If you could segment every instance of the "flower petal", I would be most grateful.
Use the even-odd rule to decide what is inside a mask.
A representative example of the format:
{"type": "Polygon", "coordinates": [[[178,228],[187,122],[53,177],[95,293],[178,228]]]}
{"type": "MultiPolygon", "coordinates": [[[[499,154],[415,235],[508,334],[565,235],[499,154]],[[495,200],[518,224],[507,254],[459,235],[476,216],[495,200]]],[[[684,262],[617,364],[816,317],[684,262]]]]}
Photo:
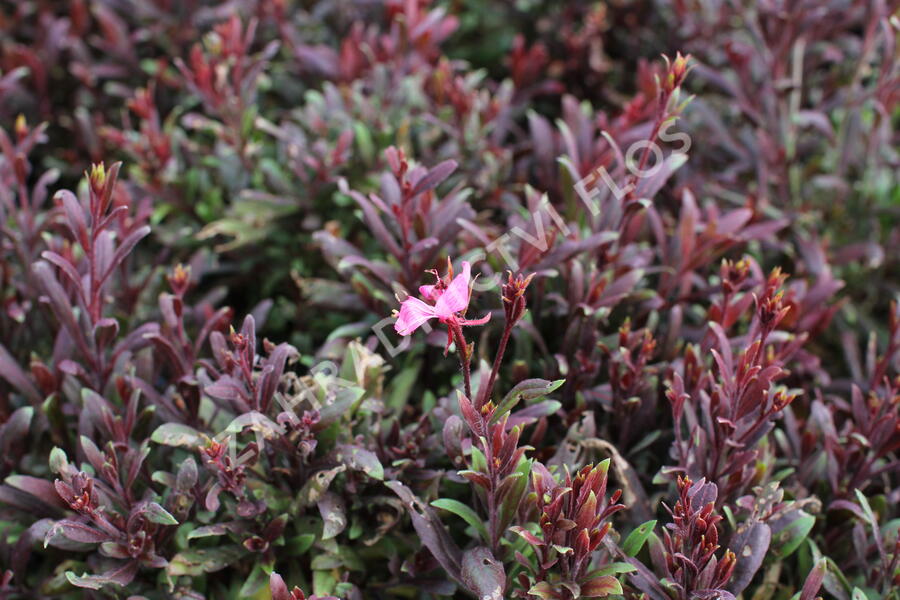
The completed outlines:
{"type": "Polygon", "coordinates": [[[470,264],[466,261],[462,262],[463,271],[455,277],[447,288],[437,300],[434,309],[434,314],[441,318],[449,318],[455,313],[463,311],[468,307],[470,291],[469,288],[471,276],[470,275],[470,264]]]}
{"type": "Polygon", "coordinates": [[[402,302],[400,311],[395,326],[395,330],[401,335],[409,335],[429,319],[436,316],[434,307],[427,304],[418,298],[409,297],[402,302]]]}
{"type": "Polygon", "coordinates": [[[419,294],[425,299],[435,303],[442,294],[442,290],[438,290],[435,285],[424,285],[419,287],[419,294]]]}

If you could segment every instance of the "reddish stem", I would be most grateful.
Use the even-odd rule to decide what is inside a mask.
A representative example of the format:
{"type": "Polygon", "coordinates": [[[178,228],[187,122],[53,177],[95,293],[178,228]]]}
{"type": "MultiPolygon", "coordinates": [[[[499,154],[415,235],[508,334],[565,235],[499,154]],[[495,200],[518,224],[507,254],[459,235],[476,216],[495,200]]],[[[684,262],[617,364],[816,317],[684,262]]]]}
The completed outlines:
{"type": "Polygon", "coordinates": [[[491,394],[498,375],[500,366],[502,362],[514,324],[507,321],[505,325],[498,349],[494,359],[491,372],[486,386],[483,387],[475,406],[479,410],[486,402],[490,400],[491,394]]]}
{"type": "Polygon", "coordinates": [[[457,323],[447,323],[450,329],[457,347],[464,378],[464,391],[468,399],[472,399],[471,388],[471,374],[470,363],[471,359],[468,355],[468,346],[464,337],[461,326],[457,323]]]}

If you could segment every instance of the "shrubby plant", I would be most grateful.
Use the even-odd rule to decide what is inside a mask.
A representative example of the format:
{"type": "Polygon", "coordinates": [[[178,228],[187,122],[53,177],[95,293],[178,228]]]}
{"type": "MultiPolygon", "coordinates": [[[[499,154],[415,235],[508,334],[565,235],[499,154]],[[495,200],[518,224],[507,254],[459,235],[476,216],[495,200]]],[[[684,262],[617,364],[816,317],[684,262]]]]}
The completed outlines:
{"type": "Polygon", "coordinates": [[[20,0],[0,9],[0,598],[271,598],[275,600],[393,598],[704,600],[900,600],[900,232],[897,146],[900,14],[895,2],[441,2],[429,0],[169,2],[20,0]]]}

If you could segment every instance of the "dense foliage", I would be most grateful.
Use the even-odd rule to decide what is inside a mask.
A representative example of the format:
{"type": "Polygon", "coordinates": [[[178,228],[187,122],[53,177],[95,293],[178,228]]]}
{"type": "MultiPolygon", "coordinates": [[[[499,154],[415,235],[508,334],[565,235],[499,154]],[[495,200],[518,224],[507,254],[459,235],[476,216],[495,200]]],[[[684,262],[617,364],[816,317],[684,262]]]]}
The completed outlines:
{"type": "Polygon", "coordinates": [[[478,2],[473,0],[15,0],[0,8],[0,598],[343,598],[479,598],[677,600],[900,600],[900,135],[900,2],[893,0],[651,0],[478,2]]]}

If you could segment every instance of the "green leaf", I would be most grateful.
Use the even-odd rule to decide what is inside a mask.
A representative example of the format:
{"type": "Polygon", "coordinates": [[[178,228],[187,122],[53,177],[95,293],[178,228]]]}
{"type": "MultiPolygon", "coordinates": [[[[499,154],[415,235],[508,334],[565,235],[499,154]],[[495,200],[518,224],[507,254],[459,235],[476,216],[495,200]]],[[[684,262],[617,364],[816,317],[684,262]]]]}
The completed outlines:
{"type": "MultiPolygon", "coordinates": [[[[319,411],[320,415],[319,421],[317,424],[317,429],[322,429],[336,422],[351,411],[356,402],[362,398],[365,392],[362,388],[356,387],[350,387],[348,388],[341,388],[337,390],[336,396],[332,402],[323,406],[319,411]]],[[[324,385],[320,384],[317,388],[324,390],[327,384],[324,385]]]]}
{"type": "Polygon", "coordinates": [[[170,561],[167,568],[167,573],[170,577],[183,575],[196,576],[221,570],[233,563],[246,553],[242,547],[235,545],[183,551],[175,555],[170,561]]]}
{"type": "Polygon", "coordinates": [[[167,511],[160,505],[154,502],[150,502],[140,509],[140,513],[151,522],[163,525],[178,525],[178,521],[167,511]]]}
{"type": "Polygon", "coordinates": [[[334,554],[326,554],[322,553],[315,556],[311,561],[310,565],[313,570],[319,570],[324,571],[336,569],[343,566],[343,562],[339,556],[334,554]]]}
{"type": "Polygon", "coordinates": [[[130,584],[138,570],[138,562],[130,560],[123,563],[120,563],[118,567],[98,575],[94,575],[82,574],[80,577],[71,571],[65,571],[65,578],[74,586],[98,590],[107,585],[112,585],[123,587],[130,584]]]}
{"type": "MultiPolygon", "coordinates": [[[[264,585],[268,590],[269,574],[267,572],[267,566],[262,563],[257,563],[254,567],[250,574],[241,587],[237,597],[242,598],[252,598],[264,585]]],[[[269,566],[268,571],[272,571],[269,566]]]]}
{"type": "Polygon", "coordinates": [[[623,590],[619,581],[611,575],[603,575],[605,576],[596,577],[586,582],[581,585],[581,597],[588,598],[604,597],[615,594],[622,594],[623,590]]]}
{"type": "Polygon", "coordinates": [[[471,470],[481,473],[485,473],[488,472],[487,465],[487,461],[485,455],[477,448],[473,445],[471,449],[471,470]]]}
{"type": "Polygon", "coordinates": [[[849,581],[834,561],[830,558],[824,556],[813,541],[808,538],[807,543],[811,552],[813,560],[817,563],[824,560],[827,565],[827,570],[822,584],[828,589],[840,590],[845,597],[850,592],[851,588],[849,581]]]}
{"type": "Polygon", "coordinates": [[[224,523],[218,523],[210,525],[198,527],[188,532],[187,537],[188,540],[206,537],[221,536],[230,532],[235,533],[244,533],[247,529],[237,522],[226,522],[224,523]]]}
{"type": "Polygon", "coordinates": [[[851,593],[851,600],[870,600],[864,591],[857,587],[854,587],[851,593]]]}
{"type": "Polygon", "coordinates": [[[51,472],[57,474],[61,473],[68,463],[67,457],[65,451],[58,447],[54,447],[51,451],[49,457],[49,465],[51,472]]]}
{"type": "Polygon", "coordinates": [[[623,552],[628,556],[633,557],[638,554],[646,542],[653,530],[657,522],[655,519],[644,523],[633,530],[626,538],[622,545],[623,552]]]}
{"type": "Polygon", "coordinates": [[[286,544],[289,549],[291,554],[297,555],[301,555],[308,551],[312,546],[315,540],[315,535],[311,533],[306,533],[295,536],[289,539],[286,544]]]}
{"type": "Polygon", "coordinates": [[[374,145],[371,134],[365,124],[356,120],[353,124],[354,136],[363,159],[367,164],[371,164],[374,160],[376,151],[374,145]]]}
{"type": "Polygon", "coordinates": [[[511,390],[506,395],[497,407],[490,422],[494,423],[500,420],[506,414],[521,400],[528,401],[537,399],[545,396],[551,393],[560,387],[566,381],[563,379],[552,381],[541,379],[527,379],[519,383],[511,390]]]}
{"type": "Polygon", "coordinates": [[[556,597],[555,592],[548,582],[539,582],[527,591],[530,596],[537,596],[545,600],[548,600],[556,597]]]}
{"type": "Polygon", "coordinates": [[[354,446],[346,445],[340,447],[340,454],[337,460],[342,460],[345,465],[351,469],[364,472],[369,476],[377,480],[383,481],[384,477],[384,469],[376,455],[372,452],[366,449],[354,446]]]}
{"type": "Polygon", "coordinates": [[[402,409],[406,404],[415,384],[418,380],[419,376],[419,365],[417,364],[412,367],[406,368],[392,378],[390,385],[386,403],[388,407],[397,410],[402,409]]]}
{"type": "Polygon", "coordinates": [[[854,489],[858,501],[868,521],[868,523],[873,530],[877,527],[877,519],[866,496],[858,489],[854,489]]]}
{"type": "Polygon", "coordinates": [[[300,506],[311,506],[317,502],[328,489],[335,477],[340,473],[346,470],[346,466],[343,464],[328,470],[319,471],[309,478],[301,489],[295,500],[300,503],[300,506]]]}
{"type": "Polygon", "coordinates": [[[335,578],[336,576],[333,568],[321,570],[313,570],[313,593],[319,596],[324,596],[329,595],[333,592],[337,582],[335,578]]]}
{"type": "Polygon", "coordinates": [[[635,446],[629,449],[627,453],[629,456],[633,456],[637,454],[642,450],[648,447],[661,436],[663,430],[655,430],[642,438],[635,446]]]}
{"type": "Polygon", "coordinates": [[[501,504],[500,511],[500,525],[501,531],[507,529],[512,522],[518,510],[527,489],[533,460],[522,457],[520,460],[515,472],[507,476],[507,479],[511,477],[516,478],[501,504]]]}
{"type": "Polygon", "coordinates": [[[737,523],[732,510],[727,505],[723,505],[722,510],[729,524],[733,530],[737,530],[737,523]]]}
{"type": "Polygon", "coordinates": [[[781,547],[778,550],[778,558],[783,559],[793,553],[807,537],[815,524],[815,517],[801,510],[801,515],[787,526],[779,535],[778,539],[781,543],[781,547]]]}
{"type": "Polygon", "coordinates": [[[151,436],[151,440],[156,443],[169,446],[180,447],[195,448],[204,444],[204,439],[198,431],[186,425],[175,423],[165,423],[157,428],[151,436]]]}
{"type": "Polygon", "coordinates": [[[589,573],[588,577],[596,577],[610,575],[624,574],[637,571],[637,568],[632,564],[624,562],[613,562],[589,573]]]}
{"type": "Polygon", "coordinates": [[[483,540],[488,541],[489,537],[486,527],[482,521],[470,507],[456,500],[446,498],[442,498],[430,502],[432,506],[448,511],[460,517],[475,529],[481,535],[483,540]]]}

